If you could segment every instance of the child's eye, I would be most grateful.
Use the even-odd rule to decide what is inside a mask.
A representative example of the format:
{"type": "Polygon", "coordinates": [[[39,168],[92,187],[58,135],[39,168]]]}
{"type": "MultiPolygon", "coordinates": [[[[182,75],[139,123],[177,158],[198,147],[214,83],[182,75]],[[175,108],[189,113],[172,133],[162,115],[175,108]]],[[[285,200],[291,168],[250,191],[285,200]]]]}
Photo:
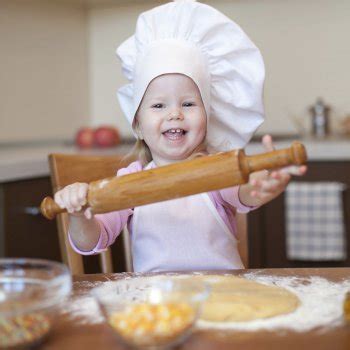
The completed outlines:
{"type": "Polygon", "coordinates": [[[155,104],[150,107],[154,108],[161,108],[165,106],[161,103],[157,103],[159,104],[155,104]]]}
{"type": "Polygon", "coordinates": [[[190,107],[195,105],[195,103],[191,102],[187,102],[183,103],[183,106],[186,107],[190,107]]]}

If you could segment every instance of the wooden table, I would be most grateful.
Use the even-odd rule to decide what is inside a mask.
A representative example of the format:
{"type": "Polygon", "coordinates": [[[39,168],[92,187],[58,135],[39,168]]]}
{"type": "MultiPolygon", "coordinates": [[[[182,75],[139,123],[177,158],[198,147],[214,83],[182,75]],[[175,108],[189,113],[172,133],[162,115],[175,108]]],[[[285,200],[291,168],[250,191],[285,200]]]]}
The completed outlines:
{"type": "MultiPolygon", "coordinates": [[[[253,332],[227,331],[197,331],[179,348],[184,349],[198,349],[202,350],[211,349],[242,349],[246,350],[253,349],[283,350],[296,349],[330,349],[335,350],[350,349],[350,325],[344,325],[339,327],[301,333],[289,331],[278,331],[274,332],[262,331],[253,332]]],[[[80,324],[60,314],[49,338],[39,349],[90,350],[107,349],[126,349],[118,343],[109,327],[105,323],[95,324],[80,324]]],[[[277,269],[255,270],[238,270],[229,272],[236,276],[253,271],[261,271],[265,274],[280,276],[298,276],[303,277],[320,276],[332,281],[339,281],[344,278],[350,279],[350,268],[312,268],[308,269],[277,269]]],[[[85,275],[74,278],[74,286],[73,297],[81,292],[82,285],[87,286],[90,282],[103,281],[113,276],[100,274],[98,275],[85,275]]],[[[125,276],[116,274],[113,279],[125,276]]],[[[219,273],[228,273],[226,270],[219,273]]]]}

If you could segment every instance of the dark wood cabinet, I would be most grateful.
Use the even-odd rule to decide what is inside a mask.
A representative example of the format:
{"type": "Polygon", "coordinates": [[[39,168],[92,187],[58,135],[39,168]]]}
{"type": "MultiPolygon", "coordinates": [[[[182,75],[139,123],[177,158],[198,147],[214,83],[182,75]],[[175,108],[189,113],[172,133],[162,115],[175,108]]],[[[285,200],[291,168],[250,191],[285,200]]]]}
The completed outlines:
{"type": "Polygon", "coordinates": [[[2,250],[1,255],[7,257],[16,257],[39,258],[61,261],[60,255],[57,231],[55,221],[46,220],[41,214],[39,210],[40,202],[44,194],[48,194],[52,193],[49,177],[9,182],[1,184],[1,203],[2,221],[1,234],[2,250]]]}
{"type": "Polygon", "coordinates": [[[271,202],[248,214],[249,268],[271,268],[294,267],[325,267],[350,266],[350,161],[336,161],[318,162],[314,161],[308,163],[308,171],[306,175],[300,178],[294,177],[291,181],[308,181],[312,182],[321,181],[338,181],[347,185],[347,189],[344,191],[343,198],[344,214],[346,231],[347,249],[347,259],[343,261],[293,261],[287,259],[286,248],[285,207],[285,198],[283,194],[271,202]]]}
{"type": "MultiPolygon", "coordinates": [[[[62,261],[60,252],[57,228],[55,219],[51,221],[44,218],[39,211],[39,207],[42,199],[48,195],[52,195],[51,185],[49,177],[31,179],[9,182],[0,184],[0,257],[13,257],[38,258],[58,261],[62,261]]],[[[125,271],[125,264],[123,243],[120,236],[112,247],[114,269],[117,273],[125,271]]],[[[85,272],[90,273],[100,272],[100,270],[97,256],[84,257],[85,272]]]]}

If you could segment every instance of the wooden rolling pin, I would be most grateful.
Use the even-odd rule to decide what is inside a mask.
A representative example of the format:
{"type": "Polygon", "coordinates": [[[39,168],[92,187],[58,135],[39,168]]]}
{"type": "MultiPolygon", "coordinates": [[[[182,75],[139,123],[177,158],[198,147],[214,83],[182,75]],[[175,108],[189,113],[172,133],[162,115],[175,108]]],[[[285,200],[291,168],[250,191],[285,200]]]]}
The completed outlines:
{"type": "MultiPolygon", "coordinates": [[[[87,206],[91,207],[93,214],[115,211],[186,196],[220,189],[249,182],[249,173],[265,169],[269,170],[291,165],[300,165],[305,164],[307,157],[304,145],[298,142],[293,142],[290,148],[278,150],[247,157],[242,149],[197,158],[119,177],[115,177],[98,180],[90,183],[88,190],[87,206]]],[[[51,197],[46,197],[41,204],[41,212],[47,219],[53,219],[58,214],[67,211],[58,206],[51,197]]]]}

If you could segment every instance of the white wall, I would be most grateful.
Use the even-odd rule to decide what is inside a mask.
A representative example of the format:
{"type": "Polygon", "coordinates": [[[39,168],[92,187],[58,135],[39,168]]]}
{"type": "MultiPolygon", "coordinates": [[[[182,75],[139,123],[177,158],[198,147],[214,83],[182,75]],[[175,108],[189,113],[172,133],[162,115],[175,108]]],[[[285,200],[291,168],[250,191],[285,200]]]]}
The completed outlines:
{"type": "Polygon", "coordinates": [[[71,137],[79,126],[89,122],[88,98],[87,39],[87,33],[86,10],[78,1],[74,2],[55,0],[0,0],[0,143],[7,142],[67,139],[71,137]]]}
{"type": "Polygon", "coordinates": [[[93,125],[102,124],[117,124],[121,132],[125,136],[130,136],[131,132],[128,124],[122,113],[117,101],[116,92],[118,88],[127,82],[121,72],[121,66],[115,52],[118,45],[124,40],[132,35],[138,15],[153,6],[154,2],[149,1],[143,3],[115,5],[97,6],[89,11],[88,19],[89,23],[89,65],[90,87],[90,109],[93,125]]]}
{"type": "MultiPolygon", "coordinates": [[[[336,109],[334,115],[339,117],[346,113],[350,113],[350,71],[349,67],[350,57],[349,35],[350,31],[350,0],[340,0],[218,0],[216,1],[206,1],[237,22],[246,32],[261,50],[265,60],[267,75],[265,90],[266,122],[258,132],[292,133],[296,130],[291,121],[291,116],[308,119],[307,108],[320,95],[336,109]]],[[[115,55],[115,49],[124,40],[133,33],[137,17],[139,13],[156,5],[154,1],[147,1],[126,5],[114,4],[95,6],[89,10],[89,49],[90,107],[93,124],[108,123],[117,123],[124,135],[130,135],[130,130],[118,105],[115,93],[118,87],[126,82],[120,72],[120,65],[115,55]]]]}
{"type": "MultiPolygon", "coordinates": [[[[47,139],[67,139],[72,137],[78,127],[88,124],[117,124],[125,137],[130,135],[130,129],[119,107],[115,94],[117,90],[125,81],[115,54],[116,47],[133,33],[137,17],[140,13],[163,1],[85,0],[0,0],[0,142],[31,141],[47,139]],[[84,4],[91,4],[87,12],[84,4]]],[[[309,120],[306,109],[320,95],[335,108],[334,117],[341,117],[346,113],[350,113],[350,98],[349,93],[350,71],[349,67],[350,57],[350,0],[212,0],[206,2],[214,6],[236,21],[260,48],[265,59],[267,74],[265,89],[266,122],[258,132],[293,133],[295,129],[290,117],[295,116],[309,120]]]]}

